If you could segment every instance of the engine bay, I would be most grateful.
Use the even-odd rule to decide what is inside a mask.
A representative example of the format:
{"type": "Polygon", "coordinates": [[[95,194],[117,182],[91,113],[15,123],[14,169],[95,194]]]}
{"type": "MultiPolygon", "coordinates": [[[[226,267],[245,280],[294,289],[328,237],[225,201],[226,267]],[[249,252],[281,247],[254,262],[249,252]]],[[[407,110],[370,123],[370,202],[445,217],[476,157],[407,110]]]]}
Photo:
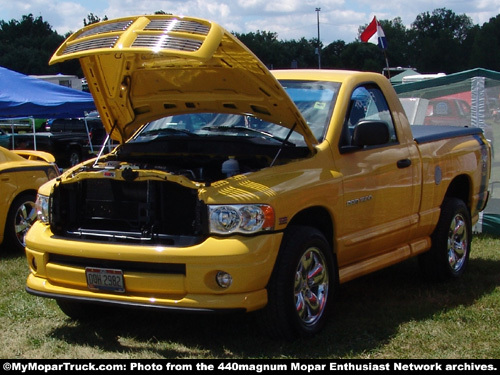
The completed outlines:
{"type": "Polygon", "coordinates": [[[254,172],[275,165],[285,164],[291,161],[307,157],[311,152],[305,147],[294,147],[269,144],[258,139],[235,139],[209,138],[201,140],[197,139],[175,138],[169,138],[146,143],[142,142],[125,143],[117,148],[115,152],[107,155],[91,166],[87,165],[87,169],[106,168],[129,168],[133,170],[155,170],[186,177],[192,181],[207,184],[239,174],[244,174],[254,172]]]}
{"type": "Polygon", "coordinates": [[[162,244],[172,246],[186,246],[203,241],[208,234],[206,205],[198,198],[198,187],[209,186],[213,183],[240,174],[248,174],[275,165],[283,164],[310,155],[307,147],[290,147],[248,138],[232,140],[216,138],[198,139],[170,137],[150,142],[133,142],[120,145],[113,152],[94,161],[82,164],[73,172],[77,179],[70,178],[55,186],[52,195],[51,229],[57,235],[69,238],[121,243],[125,242],[162,244]],[[193,183],[186,185],[169,176],[183,176],[193,183]]]}

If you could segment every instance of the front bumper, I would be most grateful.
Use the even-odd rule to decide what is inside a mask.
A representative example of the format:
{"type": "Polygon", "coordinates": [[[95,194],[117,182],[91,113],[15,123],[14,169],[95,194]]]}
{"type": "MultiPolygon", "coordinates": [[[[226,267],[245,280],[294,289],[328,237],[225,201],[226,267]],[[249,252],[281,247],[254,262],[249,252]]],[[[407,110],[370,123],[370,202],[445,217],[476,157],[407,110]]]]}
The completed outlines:
{"type": "Polygon", "coordinates": [[[210,237],[199,245],[181,248],[142,246],[126,244],[104,243],[63,239],[54,237],[47,225],[37,222],[28,233],[26,240],[26,254],[31,273],[28,277],[26,289],[31,294],[58,299],[73,299],[88,302],[107,303],[142,307],[207,311],[243,310],[252,311],[265,307],[267,301],[266,287],[274,265],[282,237],[282,233],[273,233],[250,237],[240,236],[221,238],[210,237]],[[102,267],[122,270],[126,292],[120,293],[101,291],[93,291],[88,288],[85,273],[85,267],[102,267]],[[215,278],[218,271],[228,272],[234,281],[229,288],[221,288],[217,283],[215,278]]]}

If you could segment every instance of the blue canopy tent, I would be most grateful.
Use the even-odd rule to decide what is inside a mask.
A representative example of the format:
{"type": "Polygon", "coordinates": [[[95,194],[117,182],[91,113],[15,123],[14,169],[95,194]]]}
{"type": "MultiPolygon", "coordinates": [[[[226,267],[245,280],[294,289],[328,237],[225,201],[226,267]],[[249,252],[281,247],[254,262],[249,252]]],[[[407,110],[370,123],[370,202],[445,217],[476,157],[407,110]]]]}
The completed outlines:
{"type": "Polygon", "coordinates": [[[9,118],[32,117],[40,118],[83,117],[85,113],[96,109],[93,99],[90,93],[76,90],[48,82],[0,67],[0,118],[9,118]]]}
{"type": "MultiPolygon", "coordinates": [[[[73,89],[48,82],[13,71],[0,66],[0,119],[21,119],[30,118],[32,121],[32,127],[34,143],[34,149],[36,149],[35,124],[34,118],[61,118],[84,117],[86,112],[90,112],[96,109],[92,95],[89,93],[73,89]]],[[[14,148],[14,127],[12,124],[12,138],[9,140],[14,148]]]]}

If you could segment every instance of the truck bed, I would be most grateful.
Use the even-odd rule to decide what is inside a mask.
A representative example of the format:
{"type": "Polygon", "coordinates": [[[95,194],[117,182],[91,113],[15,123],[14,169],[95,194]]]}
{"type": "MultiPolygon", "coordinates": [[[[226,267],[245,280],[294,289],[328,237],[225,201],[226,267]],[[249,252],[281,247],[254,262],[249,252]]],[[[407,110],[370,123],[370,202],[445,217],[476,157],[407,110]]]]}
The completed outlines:
{"type": "Polygon", "coordinates": [[[450,138],[472,135],[478,135],[483,133],[482,129],[478,127],[470,127],[448,126],[426,125],[412,125],[411,128],[415,141],[419,144],[450,138]]]}

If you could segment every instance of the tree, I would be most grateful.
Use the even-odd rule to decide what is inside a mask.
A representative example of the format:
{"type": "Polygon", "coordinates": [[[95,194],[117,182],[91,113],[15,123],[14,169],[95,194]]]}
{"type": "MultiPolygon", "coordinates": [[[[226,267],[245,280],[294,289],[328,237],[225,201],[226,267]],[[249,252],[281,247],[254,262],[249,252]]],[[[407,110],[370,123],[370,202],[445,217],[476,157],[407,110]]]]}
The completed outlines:
{"type": "MultiPolygon", "coordinates": [[[[283,55],[281,60],[281,64],[279,64],[278,68],[290,68],[293,62],[297,68],[317,68],[318,66],[317,45],[318,47],[317,39],[306,40],[303,36],[299,41],[291,40],[283,42],[283,55]]],[[[323,50],[322,55],[323,57],[323,50]]]]}
{"type": "Polygon", "coordinates": [[[383,52],[379,47],[371,43],[356,42],[348,44],[342,52],[340,57],[341,63],[341,67],[346,69],[366,71],[381,72],[385,65],[385,60],[383,52]]]}
{"type": "MultiPolygon", "coordinates": [[[[100,16],[99,18],[98,16],[91,13],[89,14],[88,14],[86,19],[83,19],[84,26],[87,26],[96,23],[101,22],[100,16]]],[[[102,20],[103,21],[108,20],[106,14],[102,20]]]]}
{"type": "Polygon", "coordinates": [[[470,38],[472,41],[470,45],[470,55],[469,65],[494,70],[500,70],[500,49],[498,48],[500,45],[500,15],[498,15],[494,18],[492,18],[480,28],[476,26],[470,34],[470,38]]]}
{"type": "Polygon", "coordinates": [[[467,65],[467,59],[463,57],[467,55],[467,51],[463,47],[469,32],[473,26],[472,20],[467,15],[457,15],[452,11],[445,8],[434,9],[431,15],[428,11],[418,15],[409,32],[409,54],[412,58],[411,65],[417,67],[420,72],[439,72],[452,73],[465,69],[467,65]]]}
{"type": "Polygon", "coordinates": [[[341,68],[342,64],[341,57],[342,53],[346,47],[346,43],[342,40],[338,40],[329,44],[329,45],[322,49],[322,67],[327,68],[341,68]]]}
{"type": "MultiPolygon", "coordinates": [[[[367,56],[365,62],[353,62],[356,65],[361,67],[358,69],[380,72],[389,64],[391,67],[398,66],[408,66],[409,57],[408,56],[408,35],[407,30],[400,17],[397,17],[392,20],[378,20],[384,32],[387,42],[387,47],[384,51],[380,49],[376,50],[372,47],[368,47],[354,46],[351,52],[357,50],[357,48],[362,48],[362,50],[355,53],[362,54],[372,50],[373,56],[367,56]],[[371,48],[368,50],[365,48],[371,48]]],[[[361,33],[365,30],[368,25],[366,24],[358,28],[358,40],[359,42],[361,33]]],[[[348,57],[344,55],[344,61],[348,57]]]]}
{"type": "Polygon", "coordinates": [[[270,68],[274,68],[280,60],[280,48],[282,45],[277,38],[277,33],[265,31],[257,31],[244,34],[235,33],[235,36],[261,60],[264,64],[270,68]]]}
{"type": "Polygon", "coordinates": [[[0,66],[25,74],[52,74],[57,72],[57,68],[49,66],[48,62],[52,55],[63,41],[65,38],[57,34],[51,27],[41,16],[36,18],[29,14],[22,17],[21,21],[13,20],[8,22],[0,21],[0,66]]]}
{"type": "Polygon", "coordinates": [[[407,30],[400,17],[396,17],[392,21],[386,20],[381,20],[379,21],[386,37],[388,46],[386,50],[387,59],[390,66],[394,67],[401,66],[408,66],[410,59],[408,55],[408,46],[409,40],[407,30]]]}
{"type": "MultiPolygon", "coordinates": [[[[500,70],[500,20],[500,14],[482,26],[473,25],[471,19],[465,15],[457,15],[452,11],[445,8],[419,14],[409,28],[405,28],[400,18],[389,20],[379,20],[387,39],[388,47],[386,53],[390,66],[411,66],[422,72],[440,72],[451,73],[479,66],[494,70],[500,70]]],[[[53,74],[57,73],[82,75],[78,60],[73,60],[53,66],[48,65],[48,60],[65,39],[56,33],[48,23],[30,13],[20,20],[0,21],[0,65],[27,74],[53,74]]],[[[245,34],[234,34],[270,68],[318,68],[318,57],[316,53],[317,38],[280,41],[276,32],[269,31],[258,31],[245,34]]],[[[340,40],[321,48],[321,62],[322,68],[354,69],[379,72],[386,66],[384,51],[372,44],[356,41],[348,44],[340,40]]],[[[83,21],[85,26],[102,21],[99,16],[91,13],[83,21]]],[[[360,34],[367,25],[358,28],[360,34]]],[[[155,14],[168,14],[160,10],[155,14]]],[[[108,19],[104,16],[103,21],[108,19]]]]}

